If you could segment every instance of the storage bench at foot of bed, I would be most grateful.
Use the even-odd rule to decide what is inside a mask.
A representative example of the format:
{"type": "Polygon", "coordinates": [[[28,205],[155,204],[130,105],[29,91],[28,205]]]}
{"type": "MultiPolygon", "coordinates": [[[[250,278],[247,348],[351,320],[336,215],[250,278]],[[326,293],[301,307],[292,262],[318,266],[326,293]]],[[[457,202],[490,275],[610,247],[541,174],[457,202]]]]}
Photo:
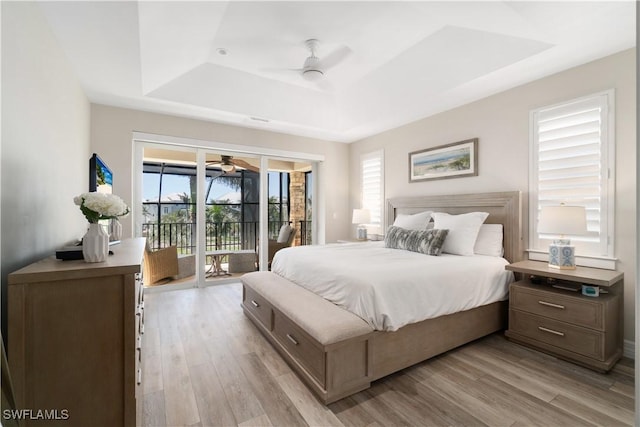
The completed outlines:
{"type": "Polygon", "coordinates": [[[242,306],[245,313],[322,401],[327,404],[369,387],[372,379],[371,350],[371,340],[374,331],[367,323],[357,316],[270,272],[256,272],[246,274],[242,277],[243,287],[243,299],[242,306]]]}

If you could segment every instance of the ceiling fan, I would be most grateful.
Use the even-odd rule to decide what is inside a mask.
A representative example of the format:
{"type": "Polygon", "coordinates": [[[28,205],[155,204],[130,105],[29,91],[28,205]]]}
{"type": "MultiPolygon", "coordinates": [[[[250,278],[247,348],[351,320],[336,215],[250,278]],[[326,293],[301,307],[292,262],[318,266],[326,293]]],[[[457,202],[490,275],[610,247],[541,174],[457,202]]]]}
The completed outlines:
{"type": "Polygon", "coordinates": [[[319,39],[307,39],[304,43],[310,52],[310,56],[305,59],[302,68],[294,69],[288,69],[285,71],[293,71],[298,73],[306,80],[312,82],[317,82],[323,79],[328,70],[334,67],[347,58],[352,52],[350,48],[346,46],[342,46],[336,49],[322,58],[318,57],[316,53],[320,45],[319,39]]]}
{"type": "Polygon", "coordinates": [[[221,159],[213,161],[206,162],[206,166],[219,166],[224,173],[231,173],[235,172],[238,168],[248,170],[255,172],[259,172],[259,168],[250,164],[244,160],[240,159],[235,159],[231,156],[227,155],[221,155],[221,159]]]}

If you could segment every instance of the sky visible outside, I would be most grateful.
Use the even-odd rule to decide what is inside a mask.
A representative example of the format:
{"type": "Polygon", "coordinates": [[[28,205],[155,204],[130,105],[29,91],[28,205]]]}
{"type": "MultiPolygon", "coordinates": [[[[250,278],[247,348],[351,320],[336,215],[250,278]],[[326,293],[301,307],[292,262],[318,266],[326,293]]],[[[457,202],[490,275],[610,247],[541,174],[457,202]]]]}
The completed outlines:
{"type": "MultiPolygon", "coordinates": [[[[189,178],[186,176],[164,174],[163,179],[162,197],[176,193],[180,194],[185,193],[189,194],[189,178]]],[[[143,200],[157,200],[159,189],[159,174],[144,173],[143,176],[143,200]]],[[[210,189],[209,199],[212,200],[218,199],[226,194],[236,192],[236,189],[229,187],[219,180],[215,180],[210,189]]],[[[278,194],[279,182],[277,178],[277,173],[270,173],[270,178],[273,177],[273,179],[269,179],[269,194],[278,194]]]]}

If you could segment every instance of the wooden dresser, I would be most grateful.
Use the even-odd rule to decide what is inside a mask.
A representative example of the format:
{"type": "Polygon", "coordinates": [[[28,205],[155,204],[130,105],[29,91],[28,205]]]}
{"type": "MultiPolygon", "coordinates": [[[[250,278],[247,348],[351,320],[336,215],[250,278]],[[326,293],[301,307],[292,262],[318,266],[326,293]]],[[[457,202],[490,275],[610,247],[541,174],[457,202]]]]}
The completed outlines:
{"type": "Polygon", "coordinates": [[[124,240],[110,248],[113,254],[103,263],[86,263],[82,261],[62,261],[49,257],[8,275],[8,357],[18,408],[34,410],[20,425],[107,426],[132,426],[141,424],[141,334],[143,330],[143,312],[144,304],[141,283],[141,267],[145,243],[144,238],[124,240]],[[37,410],[49,410],[48,420],[34,420],[37,410]]]}
{"type": "Polygon", "coordinates": [[[579,267],[574,270],[559,270],[548,267],[547,263],[535,261],[522,261],[506,266],[507,269],[524,275],[523,279],[510,285],[509,328],[506,335],[509,339],[528,345],[581,365],[600,371],[609,371],[622,355],[623,345],[623,274],[616,271],[579,267]],[[582,285],[598,286],[602,293],[596,297],[582,295],[581,290],[582,285]],[[567,290],[572,288],[579,289],[575,291],[567,290]]]}

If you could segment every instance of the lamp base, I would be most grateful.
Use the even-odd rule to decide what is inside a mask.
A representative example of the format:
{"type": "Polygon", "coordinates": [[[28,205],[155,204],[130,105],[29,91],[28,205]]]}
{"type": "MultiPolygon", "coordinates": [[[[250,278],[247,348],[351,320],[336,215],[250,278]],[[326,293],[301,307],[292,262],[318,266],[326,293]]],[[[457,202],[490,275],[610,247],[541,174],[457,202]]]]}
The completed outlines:
{"type": "Polygon", "coordinates": [[[367,228],[363,226],[358,226],[357,231],[357,239],[360,240],[367,240],[367,228]]]}
{"type": "Polygon", "coordinates": [[[576,269],[575,258],[575,247],[571,245],[569,240],[563,239],[561,240],[555,240],[549,247],[549,260],[548,264],[550,268],[565,270],[572,270],[576,269]]]}

